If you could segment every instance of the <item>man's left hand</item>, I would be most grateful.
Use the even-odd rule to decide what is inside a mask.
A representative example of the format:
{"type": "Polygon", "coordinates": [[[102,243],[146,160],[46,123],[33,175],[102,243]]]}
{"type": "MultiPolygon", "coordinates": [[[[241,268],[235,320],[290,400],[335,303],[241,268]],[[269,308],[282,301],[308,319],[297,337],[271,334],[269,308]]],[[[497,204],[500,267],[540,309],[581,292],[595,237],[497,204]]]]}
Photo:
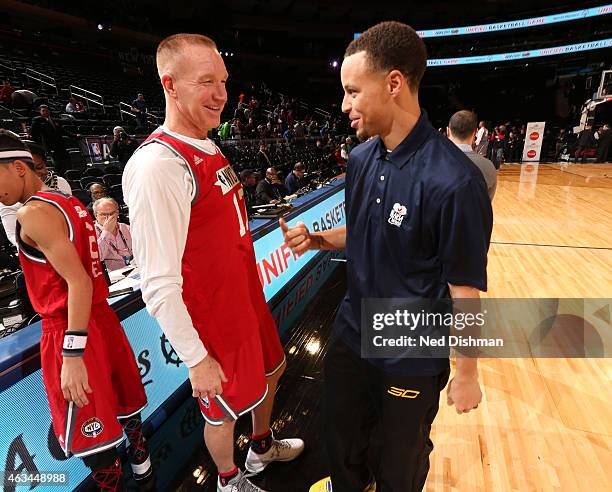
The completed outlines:
{"type": "Polygon", "coordinates": [[[477,378],[459,378],[455,377],[450,382],[447,389],[447,403],[449,406],[454,405],[458,414],[467,413],[477,408],[479,403],[482,401],[482,394],[479,383],[477,378]]]}

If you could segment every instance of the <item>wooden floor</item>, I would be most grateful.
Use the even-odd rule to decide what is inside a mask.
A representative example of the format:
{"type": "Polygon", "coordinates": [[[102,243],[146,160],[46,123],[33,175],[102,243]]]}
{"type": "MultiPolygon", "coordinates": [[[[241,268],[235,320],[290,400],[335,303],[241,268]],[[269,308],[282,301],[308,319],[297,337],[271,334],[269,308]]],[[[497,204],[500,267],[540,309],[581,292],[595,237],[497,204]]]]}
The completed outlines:
{"type": "MultiPolygon", "coordinates": [[[[426,487],[426,491],[569,491],[612,492],[612,359],[523,359],[484,359],[480,361],[480,379],[484,397],[479,409],[467,415],[458,415],[446,405],[446,392],[441,395],[441,409],[434,426],[432,439],[436,445],[431,461],[431,468],[426,487]]],[[[503,166],[498,175],[498,188],[493,204],[495,219],[488,269],[489,291],[485,296],[495,298],[612,298],[612,165],[578,165],[527,164],[503,166]]]]}

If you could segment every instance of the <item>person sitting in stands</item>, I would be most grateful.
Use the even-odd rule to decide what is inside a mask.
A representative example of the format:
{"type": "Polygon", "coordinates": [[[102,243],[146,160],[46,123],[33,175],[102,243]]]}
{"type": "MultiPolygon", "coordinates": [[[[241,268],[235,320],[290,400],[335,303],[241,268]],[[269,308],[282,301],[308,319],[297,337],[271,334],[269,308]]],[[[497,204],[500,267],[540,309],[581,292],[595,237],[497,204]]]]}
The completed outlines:
{"type": "Polygon", "coordinates": [[[271,167],[266,170],[265,178],[258,184],[256,189],[257,201],[259,205],[280,203],[288,193],[285,187],[280,180],[278,176],[278,171],[273,167],[271,167]]]}
{"type": "Polygon", "coordinates": [[[65,109],[66,114],[67,113],[85,113],[86,109],[84,105],[74,97],[70,97],[65,109]]]}
{"type": "Polygon", "coordinates": [[[307,183],[304,177],[306,168],[305,165],[300,162],[295,164],[293,171],[287,176],[285,182],[285,186],[287,190],[288,194],[292,194],[296,193],[299,189],[303,188],[307,183]]]}
{"type": "Polygon", "coordinates": [[[86,205],[86,207],[92,217],[95,219],[93,208],[93,205],[98,199],[108,197],[105,187],[100,183],[94,183],[89,186],[89,192],[91,197],[91,201],[86,205]]]}
{"type": "Polygon", "coordinates": [[[119,222],[119,207],[117,202],[113,198],[105,197],[99,199],[94,202],[93,207],[95,218],[95,225],[101,259],[105,264],[108,270],[111,271],[129,266],[133,258],[132,241],[129,225],[119,222]]]}

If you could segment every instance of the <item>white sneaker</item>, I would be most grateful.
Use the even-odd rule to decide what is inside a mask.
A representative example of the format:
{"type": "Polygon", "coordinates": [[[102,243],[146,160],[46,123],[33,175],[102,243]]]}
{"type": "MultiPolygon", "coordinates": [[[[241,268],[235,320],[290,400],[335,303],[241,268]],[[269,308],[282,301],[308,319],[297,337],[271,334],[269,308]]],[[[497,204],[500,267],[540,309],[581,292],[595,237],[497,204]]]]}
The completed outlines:
{"type": "Polygon", "coordinates": [[[267,492],[262,489],[251,483],[248,479],[248,475],[244,474],[240,469],[238,475],[228,482],[227,486],[222,486],[221,482],[220,477],[218,477],[217,486],[217,492],[267,492]]]}
{"type": "Polygon", "coordinates": [[[304,441],[296,438],[290,439],[277,440],[273,438],[271,447],[266,453],[260,454],[254,452],[253,449],[249,448],[245,464],[246,470],[254,474],[262,472],[269,464],[275,461],[286,462],[291,461],[298,457],[304,450],[304,441]]]}

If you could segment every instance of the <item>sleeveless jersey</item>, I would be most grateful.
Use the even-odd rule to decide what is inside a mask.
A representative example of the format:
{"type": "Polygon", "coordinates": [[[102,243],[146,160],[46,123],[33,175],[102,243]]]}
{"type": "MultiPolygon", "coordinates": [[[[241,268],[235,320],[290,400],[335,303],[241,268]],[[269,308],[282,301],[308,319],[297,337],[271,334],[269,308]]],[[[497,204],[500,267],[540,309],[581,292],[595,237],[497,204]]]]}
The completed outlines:
{"type": "MultiPolygon", "coordinates": [[[[92,305],[105,302],[108,296],[108,287],[104,277],[98,249],[97,239],[94,225],[86,208],[78,199],[55,190],[38,191],[26,203],[33,201],[40,201],[53,205],[62,213],[68,226],[69,237],[77,252],[86,271],[92,280],[93,288],[93,294],[92,305]]],[[[44,320],[54,318],[67,320],[68,310],[68,287],[66,282],[56,271],[41,252],[23,242],[20,237],[20,225],[17,221],[16,228],[16,237],[19,250],[19,256],[32,306],[44,320]]]]}
{"type": "Polygon", "coordinates": [[[227,353],[235,350],[240,341],[252,336],[256,336],[261,310],[267,308],[256,266],[253,246],[244,199],[244,192],[239,179],[228,161],[215,144],[208,150],[203,150],[184,140],[158,129],[144,142],[142,146],[157,143],[167,148],[185,163],[195,184],[186,244],[182,259],[183,299],[194,325],[206,347],[214,353],[227,353]]]}

